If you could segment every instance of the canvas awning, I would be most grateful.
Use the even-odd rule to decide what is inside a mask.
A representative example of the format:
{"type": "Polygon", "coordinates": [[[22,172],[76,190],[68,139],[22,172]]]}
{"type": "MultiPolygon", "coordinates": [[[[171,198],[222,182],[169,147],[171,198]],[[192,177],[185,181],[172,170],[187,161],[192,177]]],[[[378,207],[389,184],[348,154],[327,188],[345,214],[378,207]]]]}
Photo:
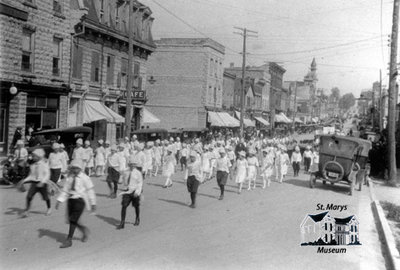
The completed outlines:
{"type": "Polygon", "coordinates": [[[125,122],[125,118],[115,112],[100,102],[99,101],[85,100],[83,103],[83,123],[88,123],[101,120],[106,120],[107,122],[116,123],[123,123],[125,122]]]}
{"type": "Polygon", "coordinates": [[[149,124],[160,123],[160,119],[158,118],[147,109],[145,108],[143,108],[143,117],[142,122],[145,124],[149,124]]]}
{"type": "MultiPolygon", "coordinates": [[[[250,120],[250,119],[244,117],[243,120],[244,125],[247,127],[255,127],[255,122],[250,120]]],[[[241,116],[240,112],[235,111],[236,116],[239,120],[240,122],[240,114],[241,116]]]]}
{"type": "Polygon", "coordinates": [[[292,123],[292,119],[291,121],[285,114],[281,112],[281,113],[275,115],[275,122],[278,123],[292,123]]]}
{"type": "Polygon", "coordinates": [[[296,117],[295,119],[295,123],[305,123],[303,121],[296,117]]]}
{"type": "Polygon", "coordinates": [[[266,126],[269,126],[270,124],[267,120],[261,117],[255,117],[255,120],[262,124],[266,126]]]}
{"type": "Polygon", "coordinates": [[[229,113],[223,112],[215,112],[209,111],[208,114],[208,120],[211,124],[211,126],[226,127],[236,127],[240,126],[240,125],[239,121],[228,114],[229,113]]]}
{"type": "Polygon", "coordinates": [[[236,119],[230,115],[226,112],[219,112],[218,114],[223,121],[224,121],[228,128],[229,127],[238,127],[240,126],[240,122],[236,119]]]}

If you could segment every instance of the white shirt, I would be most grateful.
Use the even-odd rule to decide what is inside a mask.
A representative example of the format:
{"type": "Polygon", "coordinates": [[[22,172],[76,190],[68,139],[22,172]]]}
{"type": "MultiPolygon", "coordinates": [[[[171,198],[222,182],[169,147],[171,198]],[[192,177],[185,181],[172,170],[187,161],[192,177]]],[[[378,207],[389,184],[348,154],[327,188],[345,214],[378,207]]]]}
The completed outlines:
{"type": "Polygon", "coordinates": [[[300,152],[296,152],[296,151],[292,153],[292,157],[291,158],[292,162],[300,162],[302,161],[302,157],[300,152]]]}
{"type": "Polygon", "coordinates": [[[46,183],[50,178],[50,172],[48,163],[43,160],[40,160],[40,161],[33,163],[30,167],[30,171],[29,175],[25,180],[29,181],[28,180],[36,182],[46,183]]]}
{"type": "Polygon", "coordinates": [[[115,154],[111,154],[107,159],[107,163],[108,167],[111,167],[120,172],[122,172],[125,164],[124,163],[125,161],[119,153],[113,153],[115,154]]]}
{"type": "Polygon", "coordinates": [[[227,156],[223,156],[225,157],[218,158],[216,162],[216,170],[219,171],[223,171],[229,173],[229,168],[231,167],[231,163],[227,156]]]}
{"type": "Polygon", "coordinates": [[[138,167],[142,167],[142,169],[144,165],[146,160],[146,157],[143,151],[140,151],[135,154],[134,155],[134,163],[137,163],[138,165],[138,167]]]}
{"type": "Polygon", "coordinates": [[[86,206],[89,211],[91,206],[96,204],[96,196],[94,190],[94,186],[89,176],[81,172],[76,176],[71,176],[67,178],[62,191],[57,200],[57,201],[61,202],[65,202],[68,198],[75,199],[81,198],[85,200],[86,206]]]}
{"type": "Polygon", "coordinates": [[[131,192],[135,191],[136,196],[137,195],[140,195],[142,191],[143,181],[143,177],[141,172],[135,168],[130,172],[130,173],[127,180],[129,182],[128,185],[128,191],[131,192]]]}
{"type": "Polygon", "coordinates": [[[14,153],[15,156],[17,161],[22,161],[22,160],[26,161],[28,157],[28,151],[24,148],[20,148],[22,149],[16,149],[14,153]]]}
{"type": "Polygon", "coordinates": [[[72,159],[73,160],[82,160],[82,161],[84,160],[86,155],[85,153],[85,149],[82,147],[78,147],[80,148],[76,148],[73,150],[72,159]]]}
{"type": "Polygon", "coordinates": [[[197,158],[196,161],[192,163],[189,163],[187,167],[187,171],[188,171],[187,175],[190,176],[195,176],[198,181],[201,181],[202,178],[201,173],[201,163],[197,158]]]}
{"type": "Polygon", "coordinates": [[[63,153],[59,152],[54,152],[50,153],[48,160],[49,161],[49,165],[50,169],[62,169],[64,165],[64,161],[65,157],[63,153]]]}

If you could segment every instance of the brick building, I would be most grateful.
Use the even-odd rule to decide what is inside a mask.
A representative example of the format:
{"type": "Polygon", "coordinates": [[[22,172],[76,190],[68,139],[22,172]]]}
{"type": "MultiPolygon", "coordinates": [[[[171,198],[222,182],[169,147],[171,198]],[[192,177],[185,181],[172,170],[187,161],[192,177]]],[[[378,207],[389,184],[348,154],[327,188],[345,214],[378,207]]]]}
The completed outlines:
{"type": "MultiPolygon", "coordinates": [[[[153,19],[151,9],[137,1],[133,1],[133,25],[129,28],[129,5],[127,1],[113,0],[87,0],[83,1],[71,0],[72,15],[74,28],[70,85],[72,90],[70,96],[68,125],[72,126],[84,124],[93,128],[93,139],[107,139],[111,141],[124,137],[124,123],[126,107],[126,98],[128,67],[128,32],[130,28],[133,32],[133,52],[134,56],[132,66],[133,83],[132,87],[133,93],[143,93],[146,88],[146,67],[147,57],[156,49],[152,37],[151,30],[153,19]]],[[[133,106],[132,129],[138,129],[143,119],[145,110],[142,109],[146,99],[146,95],[139,95],[133,94],[133,106]]]]}
{"type": "Polygon", "coordinates": [[[0,155],[5,155],[11,146],[13,135],[17,127],[22,127],[24,133],[29,125],[35,129],[42,128],[67,127],[67,120],[69,85],[69,77],[71,33],[73,30],[68,19],[71,15],[69,1],[37,0],[0,0],[0,24],[2,31],[2,37],[0,43],[0,126],[0,155]]]}
{"type": "Polygon", "coordinates": [[[164,38],[155,41],[157,49],[149,59],[148,64],[148,74],[151,75],[155,82],[147,89],[148,101],[146,105],[161,121],[157,124],[151,124],[150,127],[159,127],[168,129],[181,128],[205,128],[208,122],[207,115],[207,111],[213,111],[222,110],[223,98],[223,72],[222,63],[224,59],[225,48],[220,44],[208,38],[164,38]]]}
{"type": "MultiPolygon", "coordinates": [[[[271,76],[265,68],[259,67],[253,67],[247,66],[245,76],[246,76],[245,93],[245,109],[246,111],[245,118],[253,119],[257,120],[257,118],[263,121],[262,125],[266,124],[265,120],[269,119],[270,107],[270,82],[271,76]],[[253,91],[250,96],[249,90],[253,91]],[[250,98],[250,101],[246,98],[250,98]]],[[[229,67],[225,68],[225,73],[235,74],[236,78],[234,89],[234,96],[233,102],[235,111],[240,111],[240,94],[242,90],[242,67],[234,67],[234,63],[231,63],[229,67]]],[[[224,91],[228,91],[228,87],[224,87],[224,91]]]]}

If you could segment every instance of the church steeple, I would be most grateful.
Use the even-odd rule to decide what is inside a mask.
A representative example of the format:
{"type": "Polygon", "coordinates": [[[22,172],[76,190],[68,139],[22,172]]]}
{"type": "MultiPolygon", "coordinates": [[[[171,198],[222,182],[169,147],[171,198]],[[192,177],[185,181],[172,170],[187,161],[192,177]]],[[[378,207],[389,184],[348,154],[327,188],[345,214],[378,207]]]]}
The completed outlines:
{"type": "Polygon", "coordinates": [[[311,71],[316,71],[317,67],[317,65],[314,57],[311,64],[311,71]]]}

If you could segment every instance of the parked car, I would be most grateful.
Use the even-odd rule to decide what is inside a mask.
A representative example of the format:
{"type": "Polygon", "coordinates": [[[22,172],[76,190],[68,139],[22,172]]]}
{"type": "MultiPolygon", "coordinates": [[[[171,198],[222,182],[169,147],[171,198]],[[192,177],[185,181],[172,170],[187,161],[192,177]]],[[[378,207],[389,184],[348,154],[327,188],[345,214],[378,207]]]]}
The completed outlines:
{"type": "Polygon", "coordinates": [[[43,130],[42,131],[34,132],[30,141],[30,146],[32,146],[27,149],[29,153],[38,148],[43,148],[46,153],[47,158],[52,149],[52,144],[55,142],[62,143],[65,145],[65,149],[71,158],[71,156],[77,139],[81,137],[84,142],[91,134],[93,130],[89,127],[81,126],[77,126],[75,127],[63,128],[43,130]]]}
{"type": "Polygon", "coordinates": [[[310,187],[314,188],[317,180],[322,180],[323,184],[327,182],[333,184],[341,182],[350,185],[350,195],[352,195],[354,187],[358,182],[360,191],[363,183],[368,172],[368,154],[372,146],[369,141],[351,137],[331,135],[320,135],[319,154],[319,160],[318,171],[311,173],[310,180],[310,187]]]}
{"type": "Polygon", "coordinates": [[[154,128],[151,128],[147,129],[142,129],[136,130],[132,133],[137,136],[139,141],[153,141],[158,140],[156,139],[163,140],[168,139],[168,131],[165,129],[154,128]]]}

